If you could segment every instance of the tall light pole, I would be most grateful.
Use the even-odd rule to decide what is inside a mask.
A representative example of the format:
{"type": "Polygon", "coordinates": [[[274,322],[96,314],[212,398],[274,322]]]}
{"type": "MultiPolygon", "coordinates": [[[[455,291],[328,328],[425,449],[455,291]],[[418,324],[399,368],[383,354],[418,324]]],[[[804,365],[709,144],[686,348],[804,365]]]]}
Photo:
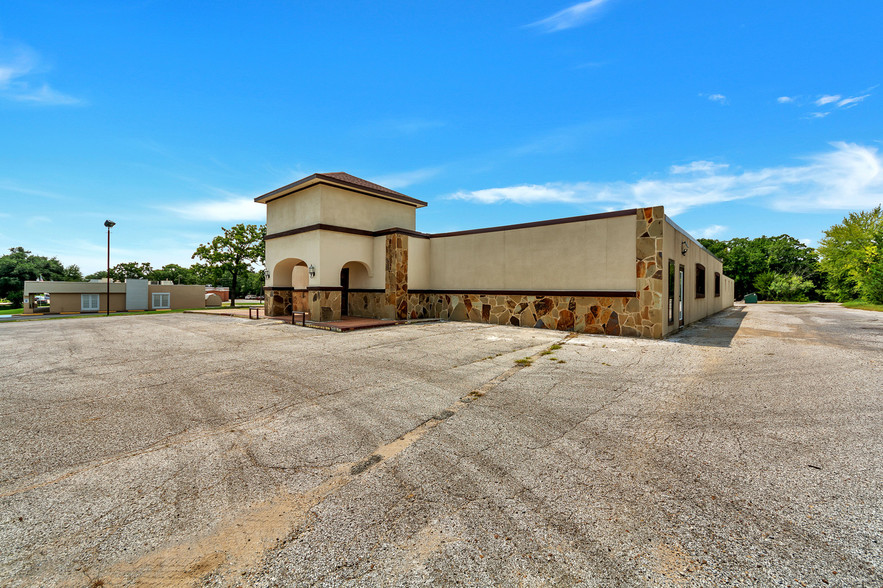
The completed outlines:
{"type": "Polygon", "coordinates": [[[106,316],[109,316],[110,298],[110,230],[116,223],[110,220],[106,220],[103,225],[107,228],[107,269],[106,282],[107,286],[106,305],[106,316]]]}

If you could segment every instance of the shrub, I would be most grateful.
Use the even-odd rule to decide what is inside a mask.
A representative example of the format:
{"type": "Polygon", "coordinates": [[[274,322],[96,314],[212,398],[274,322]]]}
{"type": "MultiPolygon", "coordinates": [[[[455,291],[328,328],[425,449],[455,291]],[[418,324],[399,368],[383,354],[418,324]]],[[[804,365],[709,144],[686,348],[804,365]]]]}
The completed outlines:
{"type": "Polygon", "coordinates": [[[814,286],[812,282],[794,274],[776,275],[769,285],[769,293],[772,298],[783,301],[809,301],[808,294],[813,290],[814,286]]]}

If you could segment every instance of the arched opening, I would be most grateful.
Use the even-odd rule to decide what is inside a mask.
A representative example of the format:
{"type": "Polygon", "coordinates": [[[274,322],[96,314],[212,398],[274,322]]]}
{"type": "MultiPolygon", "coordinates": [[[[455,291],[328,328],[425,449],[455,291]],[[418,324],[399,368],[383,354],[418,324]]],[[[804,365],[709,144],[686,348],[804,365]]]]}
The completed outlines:
{"type": "Polygon", "coordinates": [[[362,262],[356,261],[350,261],[341,266],[345,269],[349,269],[349,287],[355,289],[364,289],[369,288],[369,281],[370,279],[368,266],[362,262]]]}
{"type": "Polygon", "coordinates": [[[356,261],[351,261],[344,264],[340,273],[341,299],[341,315],[349,315],[349,297],[351,288],[368,288],[369,272],[368,268],[364,263],[356,261]]]}
{"type": "Polygon", "coordinates": [[[307,264],[302,260],[295,258],[288,258],[277,263],[273,269],[271,286],[278,288],[293,288],[297,290],[304,290],[308,287],[309,279],[307,264]]]}

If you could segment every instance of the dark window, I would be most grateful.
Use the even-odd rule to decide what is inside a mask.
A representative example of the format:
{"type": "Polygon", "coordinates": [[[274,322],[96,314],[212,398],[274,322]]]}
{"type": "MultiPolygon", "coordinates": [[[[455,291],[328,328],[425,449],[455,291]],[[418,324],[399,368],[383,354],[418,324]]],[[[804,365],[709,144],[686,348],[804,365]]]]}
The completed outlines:
{"type": "Polygon", "coordinates": [[[720,297],[721,293],[720,288],[720,273],[716,272],[715,271],[714,280],[714,296],[716,297],[720,297]]]}
{"type": "Polygon", "coordinates": [[[704,298],[706,291],[706,280],[705,267],[700,264],[696,264],[696,271],[695,298],[704,298]]]}
{"type": "Polygon", "coordinates": [[[674,323],[675,300],[675,261],[670,259],[668,263],[668,324],[670,325],[674,323]]]}

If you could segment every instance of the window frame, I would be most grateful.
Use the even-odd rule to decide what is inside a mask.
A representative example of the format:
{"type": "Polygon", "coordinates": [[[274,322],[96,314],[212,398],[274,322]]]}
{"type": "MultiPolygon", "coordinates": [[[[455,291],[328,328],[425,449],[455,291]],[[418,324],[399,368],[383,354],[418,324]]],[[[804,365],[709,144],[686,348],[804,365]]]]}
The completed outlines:
{"type": "Polygon", "coordinates": [[[704,299],[706,296],[706,270],[704,265],[696,262],[695,267],[695,299],[704,299]]]}
{"type": "Polygon", "coordinates": [[[162,309],[171,309],[171,297],[170,292],[151,292],[151,307],[153,310],[162,309]],[[162,305],[162,296],[168,297],[166,299],[166,305],[162,305]],[[159,296],[160,304],[156,304],[157,298],[159,296]]]}
{"type": "Polygon", "coordinates": [[[100,301],[101,295],[96,293],[82,293],[81,296],[81,312],[100,312],[100,301]],[[86,300],[93,301],[96,303],[94,305],[90,304],[89,305],[85,304],[86,300]]]}
{"type": "Polygon", "coordinates": [[[673,325],[675,320],[675,297],[676,279],[675,275],[676,269],[674,259],[668,259],[668,286],[669,290],[668,295],[668,325],[673,325]]]}
{"type": "Polygon", "coordinates": [[[714,297],[721,297],[721,274],[718,272],[714,272],[714,297]]]}

